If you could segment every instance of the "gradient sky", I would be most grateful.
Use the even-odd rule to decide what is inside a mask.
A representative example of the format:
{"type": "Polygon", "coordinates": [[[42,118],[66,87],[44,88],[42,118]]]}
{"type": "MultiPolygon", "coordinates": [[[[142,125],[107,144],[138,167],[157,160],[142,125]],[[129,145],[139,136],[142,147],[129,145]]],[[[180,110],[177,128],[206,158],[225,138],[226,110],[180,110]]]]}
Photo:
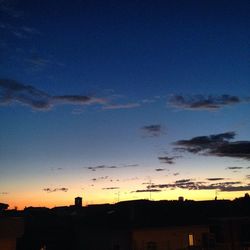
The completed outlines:
{"type": "Polygon", "coordinates": [[[0,115],[1,119],[0,140],[0,201],[19,208],[26,206],[56,206],[72,204],[75,196],[82,196],[85,204],[113,202],[132,199],[176,199],[180,196],[194,200],[214,199],[216,194],[221,199],[232,199],[250,191],[250,53],[250,4],[248,0],[220,1],[110,1],[0,0],[0,115]]]}

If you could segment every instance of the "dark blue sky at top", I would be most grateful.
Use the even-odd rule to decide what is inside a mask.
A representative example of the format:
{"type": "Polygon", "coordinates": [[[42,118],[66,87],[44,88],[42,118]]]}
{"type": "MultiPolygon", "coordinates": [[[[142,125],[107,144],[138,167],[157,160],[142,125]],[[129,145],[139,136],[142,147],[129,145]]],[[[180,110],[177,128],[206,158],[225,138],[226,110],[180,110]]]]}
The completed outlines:
{"type": "MultiPolygon", "coordinates": [[[[0,113],[2,130],[0,132],[0,190],[6,191],[16,177],[28,183],[32,182],[32,174],[38,178],[42,168],[42,175],[48,178],[43,187],[62,184],[66,175],[56,183],[49,181],[50,168],[80,169],[85,171],[85,182],[94,177],[95,172],[86,172],[88,166],[116,164],[138,164],[142,179],[150,175],[154,181],[155,168],[169,168],[158,160],[160,156],[174,157],[170,173],[178,172],[181,178],[204,178],[203,173],[207,171],[209,177],[234,178],[232,173],[225,172],[226,167],[239,164],[245,170],[236,177],[247,182],[245,177],[250,157],[232,156],[219,157],[215,154],[207,156],[184,153],[179,158],[179,152],[174,151],[175,142],[200,136],[215,135],[235,130],[233,141],[249,141],[250,111],[249,103],[250,97],[250,1],[245,0],[235,1],[148,1],[99,1],[1,0],[0,6],[0,113]],[[42,101],[43,107],[37,108],[37,101],[42,101]],[[89,97],[89,102],[79,98],[89,97]],[[8,81],[1,79],[10,79],[16,82],[8,81]],[[6,103],[6,92],[9,99],[6,103]]],[[[129,168],[119,177],[135,177],[134,171],[129,168]]],[[[78,178],[79,173],[73,172],[71,182],[78,178]]],[[[76,182],[80,190],[82,182],[76,182]]],[[[35,189],[42,190],[42,184],[35,189]]],[[[109,174],[110,169],[105,169],[105,173],[109,174]]],[[[22,188],[29,189],[28,184],[22,188]]]]}
{"type": "Polygon", "coordinates": [[[19,65],[12,62],[6,63],[7,72],[3,75],[9,78],[16,73],[18,79],[46,90],[56,92],[60,89],[67,92],[84,91],[98,91],[105,89],[112,89],[118,94],[130,94],[132,98],[170,93],[208,93],[239,92],[238,84],[246,84],[246,76],[249,69],[249,1],[98,1],[74,1],[70,3],[66,1],[44,1],[19,1],[14,7],[20,11],[23,16],[19,18],[6,17],[13,26],[18,25],[34,27],[40,33],[26,39],[19,39],[7,34],[11,49],[10,54],[18,56],[20,61],[19,65]],[[23,74],[25,64],[21,60],[29,56],[47,59],[54,61],[56,65],[46,65],[38,79],[30,80],[30,73],[23,74]],[[24,52],[20,56],[16,55],[16,48],[21,48],[24,52]],[[55,79],[48,79],[47,75],[54,75],[55,79]]]}

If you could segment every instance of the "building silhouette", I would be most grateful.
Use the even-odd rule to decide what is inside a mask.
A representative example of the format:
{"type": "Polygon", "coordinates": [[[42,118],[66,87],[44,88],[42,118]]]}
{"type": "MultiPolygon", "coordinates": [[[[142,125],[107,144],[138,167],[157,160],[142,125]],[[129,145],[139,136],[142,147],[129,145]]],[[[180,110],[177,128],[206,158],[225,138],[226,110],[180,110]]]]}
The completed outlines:
{"type": "Polygon", "coordinates": [[[75,200],[75,206],[78,207],[82,207],[82,197],[76,197],[75,200]]]}

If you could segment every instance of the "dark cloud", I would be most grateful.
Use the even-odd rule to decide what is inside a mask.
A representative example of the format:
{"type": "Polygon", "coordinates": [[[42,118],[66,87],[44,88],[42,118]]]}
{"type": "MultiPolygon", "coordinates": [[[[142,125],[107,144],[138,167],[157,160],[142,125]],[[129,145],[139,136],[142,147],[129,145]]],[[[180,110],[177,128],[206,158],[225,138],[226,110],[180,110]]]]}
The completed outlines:
{"type": "Polygon", "coordinates": [[[156,168],[155,171],[160,172],[161,171],[165,171],[165,169],[161,168],[156,168]]]}
{"type": "Polygon", "coordinates": [[[48,94],[33,87],[29,85],[24,85],[12,80],[0,80],[0,104],[9,104],[13,102],[17,102],[30,106],[35,109],[47,110],[47,109],[51,108],[52,104],[51,102],[51,98],[48,94]]]}
{"type": "Polygon", "coordinates": [[[238,141],[234,142],[226,143],[225,144],[218,147],[211,151],[212,154],[217,156],[224,157],[229,157],[240,158],[250,160],[250,141],[238,141]]]}
{"type": "Polygon", "coordinates": [[[120,180],[119,179],[113,180],[115,179],[110,179],[110,182],[119,182],[120,180]]]}
{"type": "Polygon", "coordinates": [[[100,177],[90,179],[93,181],[98,181],[105,180],[109,178],[109,176],[102,176],[100,177]]]}
{"type": "Polygon", "coordinates": [[[175,181],[176,184],[184,183],[188,183],[192,180],[190,179],[183,179],[175,181]]]}
{"type": "Polygon", "coordinates": [[[163,184],[154,184],[146,187],[149,189],[151,188],[154,189],[165,189],[163,188],[170,189],[174,189],[178,188],[190,190],[219,190],[223,192],[240,191],[248,191],[250,187],[250,184],[246,185],[240,185],[241,183],[240,181],[228,182],[223,182],[208,184],[205,183],[207,182],[196,182],[183,179],[183,180],[176,181],[175,183],[163,184]]]}
{"type": "Polygon", "coordinates": [[[34,109],[41,110],[47,110],[53,107],[54,105],[65,104],[85,105],[96,104],[104,105],[106,102],[106,100],[102,98],[98,98],[90,96],[74,95],[50,96],[49,94],[29,85],[25,85],[13,80],[1,79],[0,82],[0,104],[5,105],[12,104],[10,103],[17,102],[29,106],[34,109]]]}
{"type": "Polygon", "coordinates": [[[195,95],[187,96],[179,95],[175,95],[170,98],[169,102],[172,106],[180,109],[199,110],[216,110],[222,108],[226,106],[237,104],[244,101],[239,98],[240,97],[228,95],[224,94],[226,95],[222,95],[216,96],[210,95],[206,96],[202,95],[195,95]]]}
{"type": "Polygon", "coordinates": [[[235,132],[226,132],[228,133],[216,134],[217,135],[201,136],[195,137],[189,140],[179,140],[174,144],[181,147],[177,149],[185,150],[192,153],[197,153],[206,150],[212,150],[215,148],[228,142],[228,140],[233,139],[235,135],[235,132]]]}
{"type": "Polygon", "coordinates": [[[123,165],[123,167],[138,167],[140,165],[138,164],[130,164],[126,165],[123,165]]]}
{"type": "Polygon", "coordinates": [[[230,192],[241,191],[249,191],[250,189],[250,185],[248,184],[249,185],[239,186],[225,186],[220,188],[220,191],[230,192]]]}
{"type": "Polygon", "coordinates": [[[203,136],[195,137],[189,140],[180,140],[174,143],[178,146],[176,150],[193,153],[200,153],[205,155],[209,155],[223,157],[228,157],[239,158],[243,159],[250,160],[250,141],[238,141],[230,142],[236,136],[235,132],[225,132],[227,133],[215,134],[207,136],[203,136]]]}
{"type": "Polygon", "coordinates": [[[154,125],[150,125],[144,126],[140,129],[144,132],[145,136],[153,137],[157,137],[164,133],[164,129],[163,129],[162,125],[158,124],[152,124],[154,125]]]}
{"type": "Polygon", "coordinates": [[[117,166],[113,166],[103,165],[97,165],[99,166],[89,167],[87,168],[90,170],[95,171],[99,169],[108,169],[106,168],[110,169],[117,168],[117,166]]]}
{"type": "Polygon", "coordinates": [[[48,193],[62,191],[63,192],[67,192],[68,190],[69,189],[64,187],[62,188],[55,188],[53,189],[49,188],[45,188],[42,190],[48,193]]]}
{"type": "Polygon", "coordinates": [[[207,178],[207,180],[212,181],[218,181],[226,179],[224,178],[219,178],[221,177],[217,178],[218,177],[214,178],[207,178]]]}
{"type": "Polygon", "coordinates": [[[138,164],[130,164],[126,165],[122,165],[118,166],[112,165],[101,165],[90,167],[87,168],[90,170],[95,171],[99,169],[112,169],[121,168],[132,167],[136,167],[140,165],[138,164]]]}
{"type": "Polygon", "coordinates": [[[104,188],[101,189],[105,190],[112,190],[121,189],[118,187],[108,187],[104,188]]]}
{"type": "Polygon", "coordinates": [[[249,179],[250,179],[250,175],[246,175],[246,178],[249,179]]]}
{"type": "Polygon", "coordinates": [[[138,193],[149,192],[160,192],[163,190],[157,189],[143,189],[141,190],[132,191],[138,193]]]}
{"type": "Polygon", "coordinates": [[[64,95],[62,96],[54,96],[53,99],[54,103],[57,104],[75,104],[80,105],[101,104],[105,104],[106,102],[106,100],[101,98],[97,98],[89,96],[73,95],[64,95]]]}
{"type": "Polygon", "coordinates": [[[174,164],[175,163],[174,160],[176,157],[175,157],[161,156],[163,157],[158,157],[158,158],[162,163],[169,164],[174,164]]]}
{"type": "Polygon", "coordinates": [[[177,176],[181,174],[177,172],[172,174],[175,176],[177,176]]]}
{"type": "Polygon", "coordinates": [[[242,167],[228,167],[225,169],[234,170],[239,170],[244,168],[242,167]]]}

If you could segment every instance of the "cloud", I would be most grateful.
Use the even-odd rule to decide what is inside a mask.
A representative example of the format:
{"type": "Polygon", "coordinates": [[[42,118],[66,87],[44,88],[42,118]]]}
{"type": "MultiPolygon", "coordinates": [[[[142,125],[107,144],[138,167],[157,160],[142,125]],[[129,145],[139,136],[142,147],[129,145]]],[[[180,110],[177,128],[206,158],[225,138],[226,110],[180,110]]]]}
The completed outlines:
{"type": "Polygon", "coordinates": [[[42,190],[48,193],[62,191],[63,192],[67,192],[68,190],[69,189],[64,187],[62,188],[55,188],[53,189],[49,188],[45,188],[42,190]]]}
{"type": "Polygon", "coordinates": [[[143,189],[141,190],[132,191],[138,193],[149,192],[160,192],[163,190],[157,189],[143,189]]]}
{"type": "Polygon", "coordinates": [[[217,110],[226,106],[238,104],[244,101],[239,98],[239,97],[223,94],[225,95],[217,95],[219,96],[210,95],[206,96],[202,95],[193,95],[189,96],[177,95],[172,96],[169,101],[170,105],[174,107],[179,109],[198,110],[217,110]]]}
{"type": "Polygon", "coordinates": [[[250,175],[246,175],[246,178],[249,179],[250,179],[250,175]]]}
{"type": "Polygon", "coordinates": [[[230,186],[222,187],[221,186],[220,191],[229,192],[244,191],[249,191],[250,189],[250,185],[246,185],[242,186],[230,186]]]}
{"type": "Polygon", "coordinates": [[[30,106],[35,109],[41,109],[45,110],[50,108],[51,106],[51,98],[48,94],[33,87],[29,85],[24,85],[17,82],[13,80],[6,80],[2,79],[1,81],[0,79],[0,104],[9,104],[13,102],[17,102],[30,106]]]}
{"type": "Polygon", "coordinates": [[[141,104],[137,103],[128,103],[126,104],[112,104],[103,106],[102,109],[107,110],[125,109],[130,109],[137,108],[141,106],[141,104]]]}
{"type": "Polygon", "coordinates": [[[15,7],[16,1],[4,0],[0,0],[0,12],[4,13],[9,16],[13,18],[20,18],[18,17],[22,16],[23,12],[16,10],[15,7]]]}
{"type": "Polygon", "coordinates": [[[105,187],[107,188],[102,188],[102,190],[112,190],[121,189],[118,187],[105,187]]]}
{"type": "Polygon", "coordinates": [[[99,169],[105,169],[110,168],[108,169],[113,168],[111,169],[116,168],[117,168],[117,166],[113,166],[101,165],[97,165],[99,166],[89,167],[87,168],[90,170],[95,171],[99,169]]]}
{"type": "Polygon", "coordinates": [[[190,183],[191,179],[183,179],[175,181],[176,184],[185,183],[190,183]]]}
{"type": "Polygon", "coordinates": [[[205,183],[207,182],[199,182],[191,181],[188,179],[184,179],[182,180],[176,181],[175,183],[163,184],[155,184],[147,186],[148,190],[149,188],[156,189],[163,189],[165,188],[170,189],[174,189],[178,188],[190,190],[218,190],[222,192],[244,191],[246,191],[250,190],[250,184],[244,185],[239,185],[242,184],[240,181],[227,182],[223,182],[208,184],[205,183]]]}
{"type": "Polygon", "coordinates": [[[169,164],[174,164],[175,163],[174,160],[176,157],[172,157],[164,156],[162,157],[158,157],[158,158],[162,163],[169,164]]]}
{"type": "Polygon", "coordinates": [[[98,104],[102,104],[102,105],[106,103],[106,100],[102,98],[97,98],[89,96],[75,95],[65,95],[61,96],[54,96],[53,99],[54,103],[57,104],[72,104],[83,105],[98,104]]]}
{"type": "Polygon", "coordinates": [[[10,193],[6,192],[0,192],[0,195],[8,195],[10,193]]]}
{"type": "Polygon", "coordinates": [[[123,165],[123,167],[138,167],[140,165],[138,164],[126,164],[128,165],[123,165]]]}
{"type": "Polygon", "coordinates": [[[110,179],[110,182],[119,182],[121,180],[117,179],[110,179]]]}
{"type": "Polygon", "coordinates": [[[160,172],[161,171],[165,171],[165,169],[161,168],[156,168],[155,171],[160,172]]]}
{"type": "Polygon", "coordinates": [[[227,167],[226,169],[235,170],[239,170],[244,168],[242,167],[227,167]]]}
{"type": "Polygon", "coordinates": [[[172,174],[175,176],[177,176],[181,174],[177,172],[172,174]]]}
{"type": "Polygon", "coordinates": [[[80,105],[89,105],[98,104],[103,105],[107,102],[102,98],[91,97],[93,96],[75,95],[49,96],[49,94],[29,85],[25,85],[13,80],[1,79],[0,82],[0,104],[7,105],[16,102],[29,106],[34,109],[39,110],[47,110],[51,109],[55,105],[69,104],[80,105]]]}
{"type": "Polygon", "coordinates": [[[91,179],[92,181],[96,181],[105,180],[109,178],[109,176],[103,176],[99,177],[91,179]]]}
{"type": "Polygon", "coordinates": [[[215,177],[217,178],[207,178],[207,180],[212,181],[218,181],[226,179],[224,178],[219,178],[215,177]]]}
{"type": "Polygon", "coordinates": [[[13,26],[12,24],[5,22],[0,22],[0,29],[4,32],[6,32],[16,37],[17,38],[22,39],[26,39],[34,35],[41,35],[41,33],[37,30],[34,28],[26,26],[13,26]]]}
{"type": "Polygon", "coordinates": [[[136,167],[140,165],[138,164],[129,164],[125,165],[121,165],[119,166],[111,165],[100,165],[96,166],[88,167],[89,170],[95,171],[99,169],[112,169],[121,168],[132,167],[136,167]]]}
{"type": "Polygon", "coordinates": [[[33,67],[34,70],[40,70],[44,68],[46,66],[50,64],[52,64],[51,60],[42,58],[37,56],[32,56],[31,58],[25,59],[25,63],[26,62],[33,67]]]}
{"type": "Polygon", "coordinates": [[[236,141],[230,142],[236,136],[235,132],[225,132],[227,133],[215,134],[207,136],[203,136],[195,137],[189,140],[180,140],[174,143],[174,144],[178,146],[175,150],[182,151],[186,151],[192,153],[199,153],[204,155],[208,155],[222,157],[230,157],[243,159],[250,160],[250,141],[236,141]]]}
{"type": "Polygon", "coordinates": [[[163,128],[160,124],[154,124],[150,125],[144,126],[140,129],[145,133],[146,136],[153,137],[157,137],[164,133],[163,128]]]}

